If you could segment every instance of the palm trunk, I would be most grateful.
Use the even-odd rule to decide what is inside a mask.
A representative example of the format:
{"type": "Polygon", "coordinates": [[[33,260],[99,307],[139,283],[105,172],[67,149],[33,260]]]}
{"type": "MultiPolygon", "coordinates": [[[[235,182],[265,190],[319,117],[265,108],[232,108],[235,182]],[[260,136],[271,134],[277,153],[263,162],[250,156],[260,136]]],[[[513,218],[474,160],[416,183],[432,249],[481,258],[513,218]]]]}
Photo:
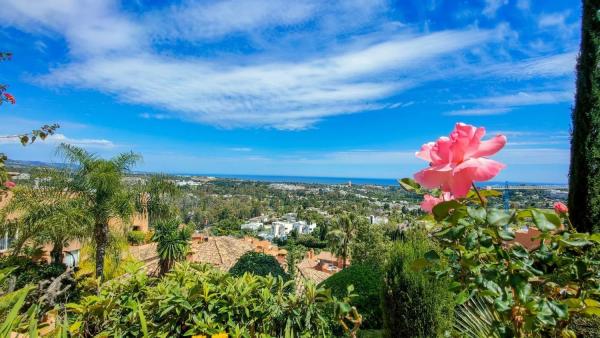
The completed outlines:
{"type": "Polygon", "coordinates": [[[62,241],[58,241],[54,243],[52,250],[50,254],[52,263],[57,264],[62,264],[63,254],[63,246],[62,241]]]}
{"type": "Polygon", "coordinates": [[[166,259],[160,259],[159,263],[160,269],[160,275],[162,276],[171,270],[171,269],[174,264],[172,260],[166,259]]]}
{"type": "Polygon", "coordinates": [[[96,245],[96,278],[100,278],[102,282],[104,279],[104,264],[106,249],[108,242],[108,225],[106,221],[101,223],[97,223],[94,230],[96,245]]]}
{"type": "Polygon", "coordinates": [[[347,246],[349,245],[345,244],[343,250],[342,257],[343,261],[342,264],[344,270],[346,267],[347,248],[347,246]]]}

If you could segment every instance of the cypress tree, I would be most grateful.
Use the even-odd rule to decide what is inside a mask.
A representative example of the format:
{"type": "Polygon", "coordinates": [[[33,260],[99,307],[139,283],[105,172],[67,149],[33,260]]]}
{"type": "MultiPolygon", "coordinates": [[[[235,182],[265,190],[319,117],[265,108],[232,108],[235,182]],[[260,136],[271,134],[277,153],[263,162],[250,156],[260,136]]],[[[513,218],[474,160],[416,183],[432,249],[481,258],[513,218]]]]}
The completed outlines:
{"type": "Polygon", "coordinates": [[[600,67],[600,0],[583,0],[582,29],[580,51],[577,67],[576,91],[575,104],[572,115],[571,159],[569,175],[569,205],[571,221],[580,232],[600,232],[600,67]]]}

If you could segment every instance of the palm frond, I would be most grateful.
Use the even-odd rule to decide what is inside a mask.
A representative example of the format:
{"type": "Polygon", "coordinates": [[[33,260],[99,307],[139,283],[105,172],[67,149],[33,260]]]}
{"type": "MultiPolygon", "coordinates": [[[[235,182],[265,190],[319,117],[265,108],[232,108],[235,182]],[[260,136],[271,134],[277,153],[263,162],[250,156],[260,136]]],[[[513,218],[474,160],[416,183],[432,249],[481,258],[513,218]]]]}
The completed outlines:
{"type": "Polygon", "coordinates": [[[494,330],[494,326],[501,320],[490,299],[485,297],[472,297],[466,302],[456,307],[455,312],[454,330],[459,333],[461,337],[477,338],[500,337],[498,333],[494,330]]]}

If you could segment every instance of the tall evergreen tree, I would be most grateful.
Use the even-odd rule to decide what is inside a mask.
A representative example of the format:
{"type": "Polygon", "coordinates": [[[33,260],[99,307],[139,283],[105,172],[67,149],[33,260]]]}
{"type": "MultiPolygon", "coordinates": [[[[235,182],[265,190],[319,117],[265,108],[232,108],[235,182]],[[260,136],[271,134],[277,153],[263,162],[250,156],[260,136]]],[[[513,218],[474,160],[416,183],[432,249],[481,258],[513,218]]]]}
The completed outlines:
{"type": "Polygon", "coordinates": [[[569,206],[571,220],[578,230],[584,232],[600,232],[600,67],[600,0],[583,0],[582,29],[580,52],[577,67],[577,72],[575,106],[572,115],[573,130],[571,144],[571,160],[569,176],[569,206]]]}

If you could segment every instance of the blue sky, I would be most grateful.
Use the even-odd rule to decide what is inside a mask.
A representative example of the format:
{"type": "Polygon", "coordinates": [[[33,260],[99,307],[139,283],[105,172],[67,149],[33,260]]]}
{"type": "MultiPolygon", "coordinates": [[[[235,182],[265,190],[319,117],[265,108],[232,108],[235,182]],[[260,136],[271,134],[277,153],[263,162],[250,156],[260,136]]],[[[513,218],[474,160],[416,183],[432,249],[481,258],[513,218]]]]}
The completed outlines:
{"type": "Polygon", "coordinates": [[[580,6],[578,1],[504,0],[459,1],[425,0],[400,1],[366,0],[321,1],[311,0],[245,0],[161,2],[157,1],[63,0],[36,1],[0,0],[0,49],[14,52],[13,61],[0,64],[0,82],[9,84],[18,104],[1,106],[2,136],[50,122],[61,123],[60,133],[46,141],[23,148],[11,140],[3,140],[0,149],[15,159],[57,161],[53,151],[59,142],[70,142],[106,157],[129,150],[141,153],[145,159],[136,169],[177,173],[262,174],[391,178],[408,176],[427,165],[413,156],[421,144],[448,134],[457,121],[486,127],[488,134],[505,133],[510,143],[495,158],[509,165],[496,179],[513,181],[566,182],[568,172],[570,115],[574,92],[574,71],[579,39],[580,6]]]}

